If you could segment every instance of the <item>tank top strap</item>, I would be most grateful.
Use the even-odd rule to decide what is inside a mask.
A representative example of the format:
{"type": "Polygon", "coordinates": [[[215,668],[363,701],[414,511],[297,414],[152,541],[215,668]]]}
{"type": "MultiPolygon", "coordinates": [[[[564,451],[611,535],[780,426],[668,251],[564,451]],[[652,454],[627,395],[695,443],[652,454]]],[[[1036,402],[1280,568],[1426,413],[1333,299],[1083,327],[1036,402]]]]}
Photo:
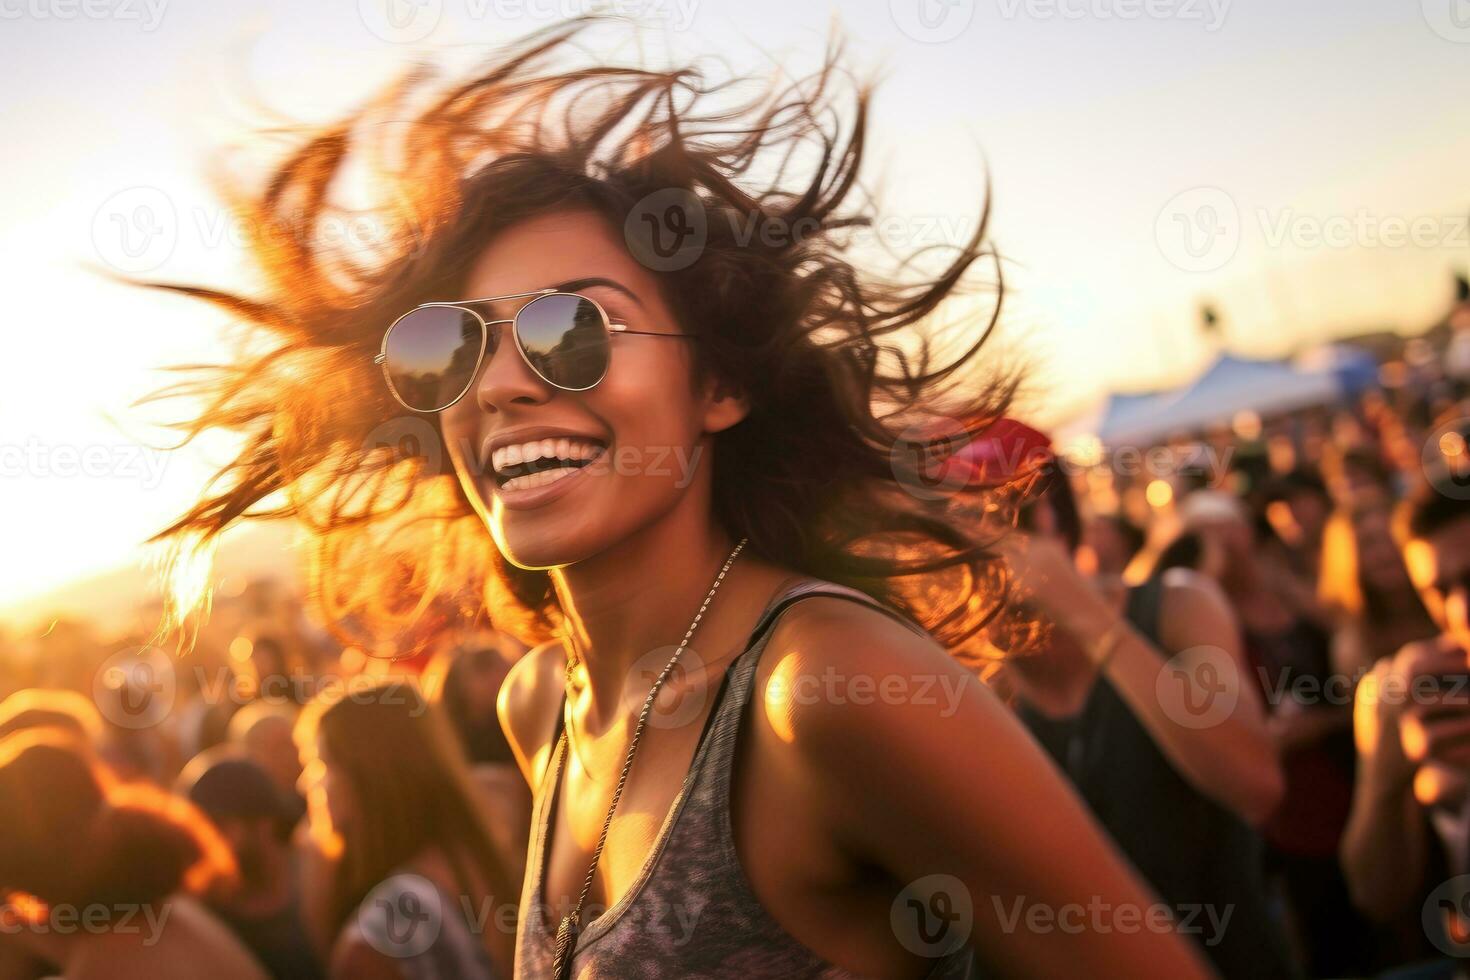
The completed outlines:
{"type": "Polygon", "coordinates": [[[824,596],[848,599],[881,611],[921,635],[927,635],[923,629],[897,611],[858,589],[814,578],[801,578],[779,590],[768,604],[753,630],[747,643],[747,650],[764,640],[764,635],[786,609],[797,602],[813,597],[824,596]]]}
{"type": "MultiPolygon", "coordinates": [[[[721,684],[717,702],[706,733],[707,750],[699,753],[694,764],[704,771],[697,774],[699,783],[709,790],[709,802],[727,801],[738,733],[753,691],[762,653],[782,614],[797,603],[811,598],[826,597],[843,599],[865,605],[884,613],[918,634],[928,636],[923,629],[897,611],[858,589],[813,578],[801,578],[777,591],[754,626],[744,649],[729,666],[721,684]]],[[[728,808],[721,805],[724,817],[728,820],[728,808]]]]}

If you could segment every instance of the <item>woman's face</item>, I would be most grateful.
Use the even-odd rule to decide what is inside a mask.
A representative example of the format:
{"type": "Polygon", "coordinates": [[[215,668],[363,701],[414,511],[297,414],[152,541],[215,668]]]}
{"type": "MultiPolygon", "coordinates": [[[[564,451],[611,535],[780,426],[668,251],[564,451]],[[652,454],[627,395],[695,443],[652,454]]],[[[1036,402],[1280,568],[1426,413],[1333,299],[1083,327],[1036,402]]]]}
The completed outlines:
{"type": "Polygon", "coordinates": [[[301,754],[302,772],[297,787],[307,801],[309,818],[315,835],[327,837],[348,832],[354,810],[353,795],[347,781],[339,769],[333,766],[322,739],[317,738],[314,744],[304,748],[301,754]]]}
{"type": "MultiPolygon", "coordinates": [[[[507,336],[483,365],[468,394],[440,417],[444,436],[461,485],[507,559],[526,569],[563,566],[597,555],[682,506],[709,508],[710,436],[744,417],[743,405],[693,381],[693,340],[670,338],[683,332],[663,300],[654,274],[629,255],[619,233],[596,213],[577,211],[540,216],[509,228],[491,242],[473,266],[462,297],[441,297],[445,300],[486,297],[538,290],[592,278],[600,282],[576,288],[602,305],[612,321],[669,337],[613,336],[607,376],[590,391],[566,392],[548,385],[529,368],[507,336]],[[527,487],[495,468],[515,462],[515,448],[531,445],[594,460],[542,485],[527,487]]],[[[513,300],[495,317],[510,317],[526,300],[513,300]]]]}

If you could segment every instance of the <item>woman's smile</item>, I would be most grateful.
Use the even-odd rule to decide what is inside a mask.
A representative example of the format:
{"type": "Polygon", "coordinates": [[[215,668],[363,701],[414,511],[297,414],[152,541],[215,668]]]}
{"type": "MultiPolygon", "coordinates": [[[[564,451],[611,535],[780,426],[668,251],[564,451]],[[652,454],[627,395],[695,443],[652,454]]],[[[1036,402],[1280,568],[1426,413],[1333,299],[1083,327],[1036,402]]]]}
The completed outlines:
{"type": "Polygon", "coordinates": [[[519,427],[514,430],[495,434],[483,441],[478,459],[482,483],[488,496],[499,500],[512,510],[540,506],[558,498],[582,480],[607,451],[607,442],[599,437],[574,433],[566,429],[549,427],[519,427]]]}

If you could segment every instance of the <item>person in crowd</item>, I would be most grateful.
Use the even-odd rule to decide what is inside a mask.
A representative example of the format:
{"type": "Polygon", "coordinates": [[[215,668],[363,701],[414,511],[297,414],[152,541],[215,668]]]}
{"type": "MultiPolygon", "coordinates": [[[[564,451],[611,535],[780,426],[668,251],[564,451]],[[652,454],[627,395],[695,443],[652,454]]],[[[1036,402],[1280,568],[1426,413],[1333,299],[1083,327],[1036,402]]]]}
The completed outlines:
{"type": "Polygon", "coordinates": [[[256,636],[251,641],[249,658],[243,664],[245,680],[264,699],[274,701],[286,700],[295,703],[304,703],[312,695],[307,683],[309,676],[303,655],[283,637],[267,632],[256,636]]]}
{"type": "Polygon", "coordinates": [[[63,689],[39,688],[26,688],[14,693],[0,702],[0,738],[18,731],[36,728],[48,728],[64,730],[75,736],[84,744],[96,748],[105,733],[101,716],[92,702],[80,693],[63,689]]]}
{"type": "Polygon", "coordinates": [[[303,763],[302,779],[314,835],[330,844],[336,861],[323,916],[335,936],[327,970],[333,978],[381,977],[408,980],[466,980],[511,976],[513,953],[515,896],[520,884],[503,864],[471,783],[465,759],[449,723],[412,680],[390,680],[375,688],[327,692],[306,708],[296,730],[303,763]]]}
{"type": "Polygon", "coordinates": [[[244,705],[230,718],[227,742],[239,748],[245,756],[261,768],[273,782],[282,799],[295,808],[297,817],[304,815],[305,803],[298,791],[301,763],[294,739],[294,728],[300,709],[292,702],[277,700],[257,700],[244,705]]]}
{"type": "Polygon", "coordinates": [[[1048,457],[1050,441],[1044,434],[1019,423],[1010,423],[996,453],[972,453],[979,479],[1011,484],[1004,460],[1033,459],[1032,487],[1018,516],[1021,531],[1004,544],[1023,602],[1014,615],[1041,620],[1048,629],[1027,651],[1006,659],[995,682],[1015,697],[1018,715],[1068,776],[1128,857],[1171,908],[1230,909],[1230,922],[1218,935],[1202,929],[1194,935],[1224,977],[1284,977],[1294,975],[1285,941],[1270,914],[1261,864],[1261,841],[1251,827],[1267,819],[1281,799],[1284,781],[1258,693],[1249,683],[1233,682],[1234,707],[1218,724],[1198,725],[1180,712],[1215,697],[1200,684],[1198,664],[1172,670],[1171,659],[1183,651],[1210,650],[1221,673],[1243,678],[1248,669],[1235,619],[1219,586],[1196,571],[1174,567],[1127,591],[1085,579],[1073,565],[1082,524],[1068,476],[1048,457]],[[1160,698],[1159,677],[1165,671],[1182,686],[1177,699],[1160,698]],[[1099,629],[1117,621],[1114,637],[1099,639],[1099,629]]]}
{"type": "Polygon", "coordinates": [[[491,826],[505,863],[519,879],[523,875],[530,830],[531,794],[499,721],[496,704],[506,676],[525,650],[516,640],[491,631],[450,636],[427,666],[421,681],[432,700],[442,707],[464,749],[474,783],[489,814],[491,826]]]}
{"type": "Polygon", "coordinates": [[[45,728],[14,732],[0,741],[0,799],[25,802],[7,809],[5,832],[0,835],[0,882],[5,930],[69,980],[193,980],[203,975],[222,980],[264,980],[266,974],[242,944],[205,907],[196,897],[232,872],[228,849],[202,816],[188,804],[148,785],[123,785],[67,733],[45,728]]]}
{"type": "MultiPolygon", "coordinates": [[[[104,735],[102,719],[91,701],[79,693],[59,688],[24,688],[13,693],[0,702],[0,739],[17,732],[34,729],[48,729],[55,734],[72,738],[83,751],[93,751],[104,735]]],[[[21,933],[0,929],[0,980],[32,980],[53,973],[55,969],[21,933]]],[[[8,905],[0,914],[8,918],[10,911],[8,905]]]]}
{"type": "Polygon", "coordinates": [[[1437,631],[1411,579],[1392,532],[1392,508],[1388,501],[1360,496],[1355,503],[1337,510],[1327,524],[1323,537],[1319,599],[1332,613],[1337,624],[1333,640],[1332,661],[1339,674],[1356,679],[1378,662],[1411,642],[1425,639],[1437,631]]]}
{"type": "Polygon", "coordinates": [[[1370,445],[1353,447],[1333,456],[1330,461],[1330,486],[1333,498],[1338,507],[1352,507],[1362,503],[1390,505],[1399,498],[1395,475],[1376,447],[1370,445]]]}
{"type": "Polygon", "coordinates": [[[1270,536],[1262,535],[1265,557],[1280,562],[1293,587],[1312,592],[1318,580],[1323,536],[1331,508],[1331,499],[1325,484],[1315,471],[1306,467],[1299,467],[1284,475],[1267,481],[1260,494],[1259,503],[1271,532],[1270,536]]]}
{"type": "Polygon", "coordinates": [[[170,785],[185,760],[180,757],[176,718],[173,714],[173,693],[160,675],[166,655],[149,645],[136,642],[135,638],[110,645],[112,656],[95,679],[92,688],[99,712],[104,720],[104,733],[97,747],[98,754],[113,774],[126,781],[145,781],[161,787],[170,785]]]}
{"type": "MultiPolygon", "coordinates": [[[[1405,509],[1402,532],[1404,555],[1410,574],[1439,632],[1377,662],[1358,687],[1354,729],[1361,766],[1350,818],[1342,844],[1342,861],[1354,903],[1376,920],[1385,921],[1420,908],[1426,897],[1446,876],[1470,872],[1466,812],[1467,778],[1470,774],[1470,643],[1470,499],[1441,493],[1432,475],[1405,509]]],[[[1447,922],[1451,935],[1464,935],[1469,919],[1447,922]]]]}
{"type": "Polygon", "coordinates": [[[1087,520],[1083,536],[1084,545],[1091,556],[1093,574],[1100,579],[1110,579],[1121,582],[1135,558],[1145,548],[1146,532],[1121,514],[1093,514],[1087,520]]]}
{"type": "Polygon", "coordinates": [[[1331,659],[1331,637],[1312,609],[1304,608],[1293,593],[1278,587],[1259,551],[1263,521],[1254,520],[1241,501],[1224,490],[1202,490],[1187,496],[1179,507],[1183,530],[1198,535],[1204,545],[1202,566],[1218,581],[1241,625],[1249,676],[1267,701],[1271,724],[1286,776],[1286,795],[1262,828],[1268,847],[1268,867],[1284,887],[1293,920],[1293,932],[1311,976],[1337,976],[1365,968],[1372,954],[1369,931],[1348,900],[1337,854],[1353,791],[1354,762],[1351,732],[1352,707],[1348,697],[1330,697],[1336,676],[1331,659]]]}
{"type": "MultiPolygon", "coordinates": [[[[998,598],[981,591],[997,561],[926,482],[925,444],[903,436],[951,397],[956,418],[993,418],[1012,385],[968,385],[980,347],[922,353],[923,323],[987,256],[985,222],[937,268],[868,269],[849,232],[872,217],[856,183],[867,126],[866,89],[846,115],[835,101],[845,76],[836,50],[816,75],[735,106],[709,95],[700,73],[577,63],[584,33],[611,25],[581,19],[526,39],[444,100],[423,101],[403,126],[406,189],[433,241],[401,244],[379,273],[344,292],[330,255],[260,253],[281,272],[263,302],[195,290],[245,312],[303,359],[298,383],[280,364],[232,365],[198,430],[231,418],[273,447],[232,462],[227,499],[204,499],[174,529],[209,538],[279,488],[308,510],[351,502],[351,512],[324,513],[336,556],[360,555],[368,576],[322,576],[358,588],[389,563],[365,538],[394,529],[424,538],[403,591],[444,581],[455,558],[483,577],[496,622],[538,645],[512,669],[501,703],[507,737],[538,799],[515,959],[518,977],[620,976],[630,965],[656,976],[972,976],[979,958],[1012,975],[1201,976],[1206,962],[1190,942],[1170,932],[1097,928],[1042,933],[1008,926],[992,903],[1148,908],[1155,899],[1015,718],[947,649],[973,638],[998,598]],[[924,698],[810,696],[824,679],[930,678],[924,698]],[[950,710],[933,698],[940,682],[954,693],[950,710]],[[676,925],[670,910],[700,911],[676,925]]],[[[270,179],[262,205],[323,200],[359,118],[324,133],[270,179]]],[[[395,594],[396,608],[423,608],[414,594],[395,594]]]]}
{"type": "Polygon", "coordinates": [[[292,831],[300,815],[294,795],[284,795],[260,766],[233,749],[218,747],[190,761],[180,776],[175,791],[195,805],[216,827],[230,847],[238,874],[235,881],[205,897],[213,911],[232,929],[276,980],[310,980],[324,975],[305,927],[300,902],[299,883],[290,841],[292,831]]]}

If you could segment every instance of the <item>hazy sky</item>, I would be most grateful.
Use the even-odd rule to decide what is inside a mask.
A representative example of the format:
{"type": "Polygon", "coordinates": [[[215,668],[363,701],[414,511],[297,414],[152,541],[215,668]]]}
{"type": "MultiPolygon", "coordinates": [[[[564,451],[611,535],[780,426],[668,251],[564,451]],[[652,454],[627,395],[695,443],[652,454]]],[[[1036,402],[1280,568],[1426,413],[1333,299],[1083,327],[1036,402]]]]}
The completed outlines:
{"type": "Polygon", "coordinates": [[[1465,0],[1299,2],[1204,0],[857,0],[836,7],[794,0],[346,0],[217,3],[175,0],[0,0],[1,263],[6,299],[0,415],[1,610],[72,577],[134,559],[137,543],[191,501],[220,445],[168,456],[140,451],[138,439],[160,438],[128,404],[163,381],[158,366],[219,356],[218,316],[209,310],[110,284],[87,266],[170,279],[242,285],[237,236],[201,177],[209,152],[243,135],[261,107],[290,118],[323,119],[360,101],[409,61],[451,47],[456,58],[568,14],[600,7],[644,15],[669,53],[719,53],[741,67],[811,65],[835,14],[851,38],[852,65],[884,73],[875,102],[871,177],[881,176],[889,235],[899,247],[957,240],[972,227],[986,168],[992,180],[995,240],[1010,261],[1015,300],[1007,320],[1041,370],[1043,415],[1072,408],[1112,386],[1135,387],[1190,375],[1211,355],[1193,327],[1201,295],[1219,302],[1233,347],[1262,356],[1347,328],[1425,326],[1448,302],[1451,270],[1467,266],[1470,144],[1470,3],[1465,0]]]}

